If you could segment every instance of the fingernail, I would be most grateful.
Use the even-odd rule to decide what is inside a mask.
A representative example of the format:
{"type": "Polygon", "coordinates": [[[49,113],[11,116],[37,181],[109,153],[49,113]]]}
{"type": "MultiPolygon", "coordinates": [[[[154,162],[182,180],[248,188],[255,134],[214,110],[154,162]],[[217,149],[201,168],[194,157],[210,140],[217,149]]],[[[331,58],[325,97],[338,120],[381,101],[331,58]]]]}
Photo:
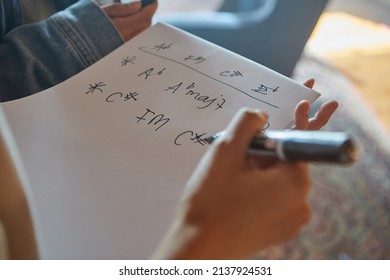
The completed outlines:
{"type": "Polygon", "coordinates": [[[308,86],[313,87],[315,83],[315,79],[313,78],[307,80],[306,81],[304,84],[306,84],[308,86]]]}
{"type": "Polygon", "coordinates": [[[269,113],[265,111],[259,111],[259,114],[262,119],[267,120],[268,120],[269,116],[269,113]]]}

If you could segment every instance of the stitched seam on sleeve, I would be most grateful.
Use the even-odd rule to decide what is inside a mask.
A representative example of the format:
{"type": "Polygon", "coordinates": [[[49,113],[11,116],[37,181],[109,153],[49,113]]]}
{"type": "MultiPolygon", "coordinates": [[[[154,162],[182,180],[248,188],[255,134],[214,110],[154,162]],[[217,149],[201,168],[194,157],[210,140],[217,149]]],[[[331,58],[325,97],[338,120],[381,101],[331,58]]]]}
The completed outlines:
{"type": "Polygon", "coordinates": [[[58,30],[62,34],[66,40],[77,54],[84,66],[89,66],[98,60],[97,56],[93,53],[91,48],[88,45],[81,34],[77,32],[77,28],[75,28],[71,22],[67,21],[65,17],[59,15],[56,19],[58,20],[49,19],[58,30]]]}

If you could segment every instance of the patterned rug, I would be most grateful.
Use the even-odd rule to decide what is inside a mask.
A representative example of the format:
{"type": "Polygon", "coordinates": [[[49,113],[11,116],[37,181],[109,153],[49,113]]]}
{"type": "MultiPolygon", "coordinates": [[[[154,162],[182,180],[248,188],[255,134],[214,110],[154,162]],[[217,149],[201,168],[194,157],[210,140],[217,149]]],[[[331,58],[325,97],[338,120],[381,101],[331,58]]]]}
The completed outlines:
{"type": "Polygon", "coordinates": [[[303,81],[312,77],[316,79],[315,89],[323,94],[317,104],[329,99],[337,99],[340,103],[340,107],[334,117],[323,130],[340,131],[345,131],[351,134],[357,141],[362,149],[360,159],[354,165],[347,167],[328,165],[312,165],[313,186],[310,196],[310,202],[312,209],[312,218],[309,224],[303,228],[299,236],[293,241],[267,249],[257,256],[261,259],[359,259],[363,260],[390,259],[390,136],[386,133],[376,117],[364,103],[346,77],[323,61],[306,56],[302,58],[295,71],[294,80],[303,81]]]}

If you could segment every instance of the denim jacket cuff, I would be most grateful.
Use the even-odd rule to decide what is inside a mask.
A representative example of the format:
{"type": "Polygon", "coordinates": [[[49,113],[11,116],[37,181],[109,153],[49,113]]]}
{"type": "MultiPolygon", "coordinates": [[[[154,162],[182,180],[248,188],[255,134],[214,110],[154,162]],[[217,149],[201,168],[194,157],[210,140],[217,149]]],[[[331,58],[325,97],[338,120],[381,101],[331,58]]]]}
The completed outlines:
{"type": "Polygon", "coordinates": [[[122,38],[117,30],[110,20],[99,6],[94,1],[88,0],[81,0],[76,3],[67,9],[52,16],[49,20],[66,39],[70,45],[78,55],[80,59],[85,66],[89,66],[97,61],[124,43],[122,38]]]}

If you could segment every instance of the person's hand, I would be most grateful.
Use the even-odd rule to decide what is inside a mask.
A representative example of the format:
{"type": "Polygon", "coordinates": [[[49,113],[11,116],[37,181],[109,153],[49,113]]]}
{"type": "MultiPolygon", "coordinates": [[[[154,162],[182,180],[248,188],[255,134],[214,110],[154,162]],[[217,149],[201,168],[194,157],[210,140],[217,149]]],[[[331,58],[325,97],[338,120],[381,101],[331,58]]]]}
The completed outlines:
{"type": "Polygon", "coordinates": [[[151,25],[153,15],[154,15],[158,5],[156,0],[155,2],[142,8],[141,1],[137,1],[125,4],[116,3],[103,6],[102,7],[103,10],[111,20],[125,41],[127,41],[131,39],[146,29],[151,25]]]}
{"type": "MultiPolygon", "coordinates": [[[[310,109],[310,101],[304,100],[297,104],[295,111],[295,125],[290,129],[297,130],[319,130],[326,125],[337,109],[339,104],[334,100],[330,100],[322,104],[316,113],[312,118],[309,117],[310,109]]],[[[257,156],[255,157],[249,158],[249,162],[250,162],[252,166],[256,166],[257,168],[262,169],[268,168],[280,160],[276,159],[278,158],[263,156],[257,156]]],[[[314,79],[309,79],[303,84],[309,88],[313,88],[314,84],[314,79]]]]}
{"type": "MultiPolygon", "coordinates": [[[[310,103],[304,99],[303,101],[299,102],[295,110],[295,124],[292,129],[301,130],[318,130],[327,124],[330,119],[338,107],[338,102],[334,100],[328,101],[321,105],[321,106],[313,118],[309,118],[310,107],[310,103]]],[[[314,85],[314,80],[310,79],[303,84],[311,89],[314,85]]]]}
{"type": "Polygon", "coordinates": [[[188,182],[186,188],[187,192],[184,197],[173,225],[154,257],[159,258],[188,259],[241,259],[248,258],[269,246],[291,239],[297,234],[301,226],[309,220],[310,212],[306,199],[310,186],[309,172],[307,164],[301,163],[285,163],[279,162],[267,169],[259,169],[248,163],[247,156],[247,148],[252,138],[265,124],[267,116],[255,111],[241,110],[230,123],[223,136],[219,137],[207,151],[188,182]]]}

